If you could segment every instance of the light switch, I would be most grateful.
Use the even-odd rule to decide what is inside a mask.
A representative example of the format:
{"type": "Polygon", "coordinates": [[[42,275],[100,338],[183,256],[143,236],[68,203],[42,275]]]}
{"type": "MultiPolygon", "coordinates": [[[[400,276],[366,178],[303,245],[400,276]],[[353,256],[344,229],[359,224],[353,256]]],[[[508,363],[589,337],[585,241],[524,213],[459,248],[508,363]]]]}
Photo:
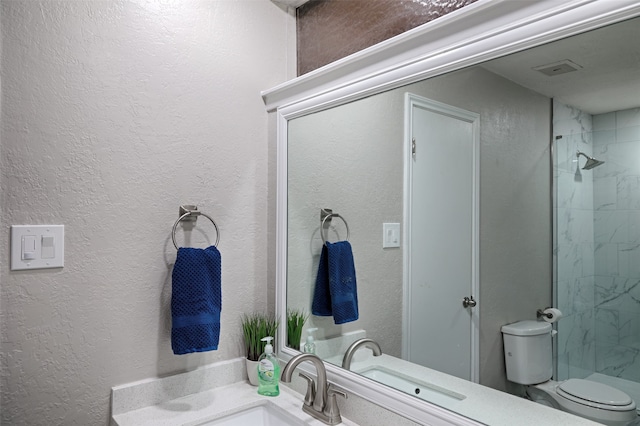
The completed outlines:
{"type": "Polygon", "coordinates": [[[383,248],[389,248],[400,247],[400,223],[383,223],[383,248]]]}
{"type": "Polygon", "coordinates": [[[24,260],[32,260],[36,258],[36,235],[22,235],[21,258],[24,260]]]}
{"type": "Polygon", "coordinates": [[[13,225],[11,228],[11,270],[17,270],[51,268],[64,267],[64,225],[13,225]]]}
{"type": "Polygon", "coordinates": [[[55,258],[55,252],[54,237],[51,235],[43,235],[41,241],[41,255],[42,259],[51,259],[55,258]]]}

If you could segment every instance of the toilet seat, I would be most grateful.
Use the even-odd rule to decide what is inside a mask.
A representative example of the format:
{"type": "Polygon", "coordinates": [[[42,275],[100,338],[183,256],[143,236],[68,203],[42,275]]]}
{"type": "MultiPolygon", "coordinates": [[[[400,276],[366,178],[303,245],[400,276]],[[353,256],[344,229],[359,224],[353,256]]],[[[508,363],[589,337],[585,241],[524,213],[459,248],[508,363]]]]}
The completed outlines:
{"type": "Polygon", "coordinates": [[[556,389],[557,394],[562,397],[579,404],[610,411],[627,411],[635,409],[635,404],[631,398],[625,393],[619,390],[604,384],[580,379],[570,379],[558,385],[556,389]]]}

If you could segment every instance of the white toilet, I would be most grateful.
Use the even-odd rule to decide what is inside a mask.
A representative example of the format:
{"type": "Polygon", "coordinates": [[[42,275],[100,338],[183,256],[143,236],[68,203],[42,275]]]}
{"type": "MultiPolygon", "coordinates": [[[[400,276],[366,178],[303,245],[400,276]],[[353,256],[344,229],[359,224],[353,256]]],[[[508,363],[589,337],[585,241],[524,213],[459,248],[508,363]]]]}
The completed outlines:
{"type": "Polygon", "coordinates": [[[552,381],[552,327],[549,323],[537,321],[522,321],[501,327],[504,345],[507,379],[512,382],[525,385],[527,394],[533,401],[565,411],[606,425],[617,426],[625,425],[637,419],[636,404],[626,393],[604,384],[580,379],[570,379],[563,382],[552,381]]]}

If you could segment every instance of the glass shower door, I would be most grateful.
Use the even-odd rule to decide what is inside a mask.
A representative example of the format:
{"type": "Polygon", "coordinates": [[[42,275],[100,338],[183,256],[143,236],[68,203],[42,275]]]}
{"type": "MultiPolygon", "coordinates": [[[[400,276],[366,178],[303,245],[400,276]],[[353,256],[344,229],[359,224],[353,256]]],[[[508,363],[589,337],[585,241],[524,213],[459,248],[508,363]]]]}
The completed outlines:
{"type": "Polygon", "coordinates": [[[564,134],[554,134],[553,150],[554,188],[554,288],[556,305],[566,315],[557,323],[556,358],[556,379],[585,378],[609,384],[629,393],[636,401],[640,401],[640,279],[640,108],[597,115],[580,114],[568,107],[553,105],[565,119],[573,119],[577,125],[571,130],[560,117],[554,117],[554,129],[564,130],[564,134]],[[604,162],[583,170],[589,159],[585,157],[593,157],[604,162]],[[578,156],[578,151],[586,153],[578,156]]]}

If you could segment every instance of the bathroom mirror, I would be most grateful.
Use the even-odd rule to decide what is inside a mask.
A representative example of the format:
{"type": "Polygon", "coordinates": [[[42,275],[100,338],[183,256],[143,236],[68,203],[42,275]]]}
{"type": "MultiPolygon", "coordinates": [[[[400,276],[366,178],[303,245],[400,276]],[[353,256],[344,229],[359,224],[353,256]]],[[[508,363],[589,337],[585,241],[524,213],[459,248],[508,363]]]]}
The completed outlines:
{"type": "MultiPolygon", "coordinates": [[[[350,58],[356,72],[342,63],[264,93],[267,105],[278,110],[278,258],[277,285],[278,312],[283,322],[287,309],[304,309],[309,314],[323,236],[331,242],[347,238],[346,221],[356,266],[360,319],[336,326],[332,317],[311,317],[304,328],[318,327],[316,346],[327,362],[333,380],[378,402],[388,397],[377,391],[366,370],[357,376],[339,368],[347,345],[361,336],[377,340],[384,354],[397,360],[398,368],[414,378],[414,371],[404,364],[420,357],[410,351],[408,323],[433,324],[444,333],[428,340],[449,346],[448,352],[469,355],[441,368],[431,357],[413,363],[505,391],[500,326],[517,320],[535,318],[535,309],[551,305],[551,164],[552,100],[587,110],[587,97],[599,91],[601,112],[638,107],[638,51],[625,52],[626,62],[606,81],[592,73],[594,53],[618,53],[624,48],[637,48],[627,41],[637,39],[638,21],[625,21],[640,13],[639,4],[619,3],[615,11],[599,2],[569,2],[559,9],[550,2],[525,2],[500,9],[481,1],[474,7],[405,36],[350,58]],[[471,284],[448,305],[431,283],[418,283],[440,296],[421,302],[406,293],[411,249],[405,242],[426,239],[409,235],[405,227],[409,218],[416,229],[421,221],[408,217],[411,181],[406,174],[412,159],[412,108],[442,112],[467,124],[470,136],[468,150],[449,153],[450,161],[427,178],[446,194],[431,193],[426,202],[438,203],[450,193],[464,192],[468,214],[461,218],[471,253],[465,260],[471,284]],[[454,304],[470,333],[447,343],[444,317],[454,304]],[[475,26],[483,36],[459,34],[457,39],[445,30],[475,26]],[[540,73],[576,64],[575,70],[555,77],[540,73]],[[321,231],[322,207],[338,213],[321,231]],[[412,310],[436,315],[419,319],[407,314],[407,304],[418,302],[412,310]],[[464,174],[463,187],[451,190],[448,184],[464,174]],[[475,297],[476,308],[462,306],[465,296],[475,297]],[[600,33],[584,33],[601,27],[600,33]],[[442,305],[444,313],[432,312],[442,305]],[[464,363],[461,373],[454,369],[464,363]]],[[[400,411],[429,410],[416,395],[407,398],[397,397],[385,404],[400,411]]],[[[280,335],[279,354],[286,359],[295,353],[280,335]]],[[[447,409],[483,420],[450,404],[431,400],[447,409]]],[[[438,246],[424,249],[433,256],[438,246]]],[[[439,236],[438,245],[450,243],[439,236]]],[[[440,222],[432,233],[445,226],[440,222]]],[[[448,236],[459,224],[446,231],[448,236]]]]}

